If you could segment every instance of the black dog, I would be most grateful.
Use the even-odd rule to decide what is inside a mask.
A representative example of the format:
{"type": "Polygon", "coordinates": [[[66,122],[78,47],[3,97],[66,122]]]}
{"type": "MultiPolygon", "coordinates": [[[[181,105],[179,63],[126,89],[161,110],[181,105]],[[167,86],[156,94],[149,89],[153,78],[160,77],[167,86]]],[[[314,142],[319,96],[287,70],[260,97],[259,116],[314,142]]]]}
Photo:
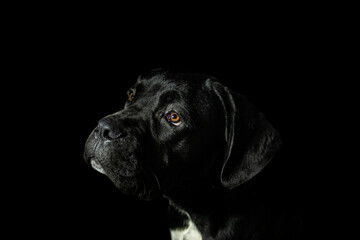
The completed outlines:
{"type": "Polygon", "coordinates": [[[290,233],[286,231],[279,231],[278,224],[274,222],[255,200],[253,193],[243,184],[263,169],[279,148],[280,142],[278,133],[258,110],[243,96],[232,91],[209,76],[197,74],[175,74],[163,71],[139,78],[134,86],[128,92],[128,99],[124,109],[102,119],[87,140],[84,157],[94,169],[108,176],[114,184],[126,194],[136,196],[141,199],[150,200],[161,195],[169,200],[170,228],[172,239],[196,240],[201,239],[282,239],[288,239],[290,233]]]}

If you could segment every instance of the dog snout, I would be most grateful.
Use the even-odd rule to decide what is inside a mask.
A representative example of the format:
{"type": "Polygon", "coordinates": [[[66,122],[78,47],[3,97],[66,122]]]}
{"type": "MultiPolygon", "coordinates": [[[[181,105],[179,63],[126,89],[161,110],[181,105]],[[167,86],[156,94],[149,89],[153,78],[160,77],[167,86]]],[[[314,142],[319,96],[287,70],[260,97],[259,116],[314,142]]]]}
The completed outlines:
{"type": "Polygon", "coordinates": [[[99,121],[97,128],[97,134],[104,140],[113,140],[125,137],[127,135],[125,131],[117,124],[115,122],[108,118],[104,118],[99,121]]]}

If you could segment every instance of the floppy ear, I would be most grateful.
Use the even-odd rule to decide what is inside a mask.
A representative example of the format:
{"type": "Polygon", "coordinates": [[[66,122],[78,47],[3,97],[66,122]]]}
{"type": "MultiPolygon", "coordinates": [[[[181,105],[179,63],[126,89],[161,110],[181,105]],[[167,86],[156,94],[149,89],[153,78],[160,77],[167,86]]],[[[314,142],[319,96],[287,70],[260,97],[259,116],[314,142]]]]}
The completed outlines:
{"type": "Polygon", "coordinates": [[[219,99],[224,110],[225,120],[225,156],[220,175],[221,184],[227,189],[231,189],[245,182],[261,171],[271,159],[280,147],[280,138],[278,133],[259,111],[243,96],[230,90],[221,84],[210,80],[212,82],[213,90],[219,99]]]}

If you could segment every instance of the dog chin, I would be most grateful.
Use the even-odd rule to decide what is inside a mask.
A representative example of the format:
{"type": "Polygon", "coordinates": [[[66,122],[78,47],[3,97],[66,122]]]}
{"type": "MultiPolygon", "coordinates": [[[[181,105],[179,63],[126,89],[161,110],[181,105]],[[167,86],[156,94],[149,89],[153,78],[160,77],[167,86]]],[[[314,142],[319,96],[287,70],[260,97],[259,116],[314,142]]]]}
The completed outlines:
{"type": "Polygon", "coordinates": [[[117,181],[111,180],[114,184],[124,195],[133,197],[142,200],[148,201],[153,200],[160,196],[161,196],[160,190],[159,189],[157,185],[155,185],[145,177],[144,179],[138,180],[140,179],[126,178],[122,178],[115,180],[117,181]]]}
{"type": "Polygon", "coordinates": [[[154,200],[155,199],[160,196],[160,192],[155,189],[151,187],[148,187],[144,186],[144,188],[136,194],[136,197],[141,200],[148,201],[154,200]]]}
{"type": "Polygon", "coordinates": [[[141,200],[152,200],[156,198],[161,195],[160,190],[160,184],[157,177],[149,171],[143,171],[139,172],[133,176],[124,176],[118,173],[114,173],[110,171],[105,171],[101,165],[99,160],[95,156],[89,160],[91,167],[102,174],[106,175],[121,192],[128,196],[132,196],[141,200]]]}

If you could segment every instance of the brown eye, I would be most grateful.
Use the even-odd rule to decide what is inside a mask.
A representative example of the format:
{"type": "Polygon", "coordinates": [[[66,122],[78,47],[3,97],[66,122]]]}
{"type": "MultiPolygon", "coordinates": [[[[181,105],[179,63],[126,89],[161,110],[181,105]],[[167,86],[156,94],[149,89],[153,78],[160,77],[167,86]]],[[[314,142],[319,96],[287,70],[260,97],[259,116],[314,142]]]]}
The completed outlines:
{"type": "Polygon", "coordinates": [[[172,112],[170,113],[166,116],[168,121],[169,122],[176,126],[179,126],[181,123],[179,115],[175,112],[172,112]]]}
{"type": "Polygon", "coordinates": [[[181,119],[180,118],[177,114],[178,113],[172,113],[170,116],[172,122],[177,122],[181,119]]]}
{"type": "Polygon", "coordinates": [[[129,95],[128,101],[131,102],[134,98],[134,92],[131,92],[129,95]]]}

